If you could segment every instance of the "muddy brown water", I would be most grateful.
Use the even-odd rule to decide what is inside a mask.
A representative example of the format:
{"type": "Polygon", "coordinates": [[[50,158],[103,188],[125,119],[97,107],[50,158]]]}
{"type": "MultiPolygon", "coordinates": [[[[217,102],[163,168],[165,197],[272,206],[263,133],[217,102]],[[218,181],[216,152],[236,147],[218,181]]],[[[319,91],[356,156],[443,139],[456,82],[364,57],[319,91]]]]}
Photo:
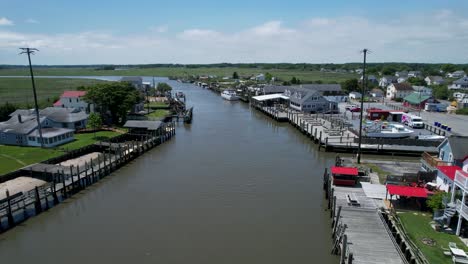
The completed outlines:
{"type": "Polygon", "coordinates": [[[0,236],[0,258],[3,263],[125,263],[241,263],[245,264],[324,263],[337,263],[337,259],[329,254],[331,247],[329,214],[323,205],[322,178],[323,169],[333,163],[334,153],[317,152],[317,146],[289,125],[277,123],[244,103],[223,101],[219,95],[195,86],[169,81],[174,88],[187,94],[188,104],[194,106],[194,122],[190,125],[178,124],[176,137],[142,156],[108,177],[65,202],[9,231],[0,236]]]}

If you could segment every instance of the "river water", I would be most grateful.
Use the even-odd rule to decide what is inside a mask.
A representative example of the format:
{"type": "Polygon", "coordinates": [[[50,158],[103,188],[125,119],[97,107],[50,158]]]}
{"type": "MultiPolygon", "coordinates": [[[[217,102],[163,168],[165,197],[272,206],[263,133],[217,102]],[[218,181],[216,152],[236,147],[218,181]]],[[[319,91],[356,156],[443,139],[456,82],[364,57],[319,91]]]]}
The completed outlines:
{"type": "Polygon", "coordinates": [[[337,263],[337,259],[329,254],[331,248],[330,221],[323,205],[322,178],[323,169],[333,163],[334,154],[315,151],[317,146],[288,124],[280,124],[252,109],[245,103],[223,101],[218,94],[191,85],[168,81],[175,89],[186,93],[189,106],[194,105],[194,120],[192,125],[178,124],[176,137],[142,156],[93,186],[54,208],[0,236],[0,258],[3,263],[173,263],[217,263],[267,264],[302,263],[337,263]]]}

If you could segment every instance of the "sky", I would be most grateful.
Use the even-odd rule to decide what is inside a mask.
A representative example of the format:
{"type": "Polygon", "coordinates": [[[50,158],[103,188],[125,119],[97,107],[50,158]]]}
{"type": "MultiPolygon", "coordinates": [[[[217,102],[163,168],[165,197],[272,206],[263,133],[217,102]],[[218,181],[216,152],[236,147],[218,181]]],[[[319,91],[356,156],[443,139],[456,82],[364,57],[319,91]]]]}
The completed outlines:
{"type": "Polygon", "coordinates": [[[340,63],[362,61],[361,49],[368,48],[371,52],[367,61],[375,62],[468,63],[468,0],[395,0],[391,1],[359,0],[329,0],[325,1],[299,0],[280,1],[252,0],[221,1],[217,0],[160,0],[107,1],[85,0],[76,1],[48,0],[34,1],[0,0],[0,64],[27,64],[27,59],[19,54],[19,47],[30,47],[39,49],[32,59],[34,64],[52,65],[105,64],[136,64],[169,63],[198,64],[227,62],[234,63],[270,63],[279,62],[302,63],[340,63]]]}

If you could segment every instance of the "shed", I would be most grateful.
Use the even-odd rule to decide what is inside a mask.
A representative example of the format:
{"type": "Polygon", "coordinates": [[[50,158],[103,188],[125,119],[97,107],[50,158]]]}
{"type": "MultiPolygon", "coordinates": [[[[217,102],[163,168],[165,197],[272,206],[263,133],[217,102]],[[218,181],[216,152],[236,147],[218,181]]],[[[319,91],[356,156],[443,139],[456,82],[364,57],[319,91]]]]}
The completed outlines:
{"type": "Polygon", "coordinates": [[[404,96],[403,102],[404,100],[403,105],[405,106],[409,106],[421,109],[424,108],[425,104],[430,101],[432,100],[432,96],[427,95],[419,92],[414,92],[405,97],[404,96]]]}
{"type": "Polygon", "coordinates": [[[128,120],[124,125],[125,128],[129,128],[130,132],[130,133],[134,134],[145,135],[153,133],[157,131],[163,124],[163,122],[159,121],[138,120],[128,120]]]}
{"type": "Polygon", "coordinates": [[[340,167],[334,166],[332,167],[331,168],[331,172],[333,180],[333,184],[336,185],[353,186],[357,183],[358,169],[354,167],[340,167]]]}

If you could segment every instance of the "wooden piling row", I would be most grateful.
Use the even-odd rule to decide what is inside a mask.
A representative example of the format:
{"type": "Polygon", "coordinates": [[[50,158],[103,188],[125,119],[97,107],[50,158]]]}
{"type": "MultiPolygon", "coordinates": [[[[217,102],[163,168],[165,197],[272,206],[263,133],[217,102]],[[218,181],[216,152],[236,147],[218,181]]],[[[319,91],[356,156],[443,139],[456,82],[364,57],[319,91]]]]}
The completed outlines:
{"type": "Polygon", "coordinates": [[[175,134],[175,124],[173,122],[162,125],[161,130],[141,138],[138,142],[133,141],[125,146],[118,144],[118,148],[112,150],[112,142],[108,149],[98,156],[98,158],[85,163],[82,167],[70,167],[69,174],[62,170],[52,174],[52,181],[45,185],[40,187],[35,187],[32,191],[11,196],[8,190],[6,192],[6,199],[0,201],[0,208],[5,208],[5,210],[0,210],[0,233],[14,227],[32,216],[37,215],[92,185],[121,167],[135,159],[144,153],[172,138],[175,134]],[[6,224],[2,222],[3,217],[7,219],[6,224]],[[33,214],[28,213],[32,208],[33,214]]]}

